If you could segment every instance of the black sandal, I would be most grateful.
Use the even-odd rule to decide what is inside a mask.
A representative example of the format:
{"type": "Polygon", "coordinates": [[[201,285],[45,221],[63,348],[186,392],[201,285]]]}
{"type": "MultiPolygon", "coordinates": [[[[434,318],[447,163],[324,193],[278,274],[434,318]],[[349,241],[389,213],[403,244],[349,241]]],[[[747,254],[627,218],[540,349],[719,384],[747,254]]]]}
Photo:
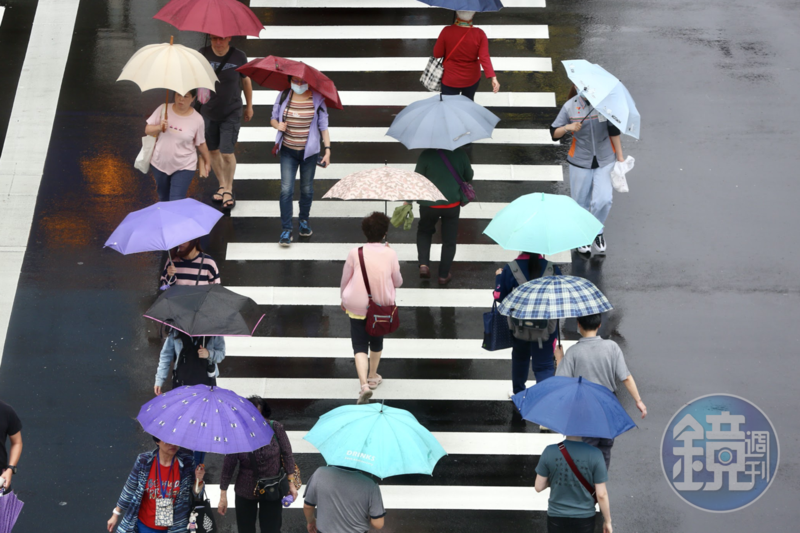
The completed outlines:
{"type": "Polygon", "coordinates": [[[213,194],[215,195],[212,195],[212,201],[214,202],[221,203],[223,200],[222,195],[223,194],[219,192],[224,190],[224,187],[219,187],[218,191],[213,194]],[[220,198],[218,199],[214,197],[216,195],[220,195],[220,198]]]}
{"type": "Polygon", "coordinates": [[[231,192],[223,192],[222,197],[223,197],[222,204],[222,208],[227,210],[231,210],[236,206],[236,202],[235,195],[231,192]],[[226,201],[224,198],[225,195],[231,196],[231,199],[226,201]],[[230,205],[227,204],[231,201],[230,205]]]}

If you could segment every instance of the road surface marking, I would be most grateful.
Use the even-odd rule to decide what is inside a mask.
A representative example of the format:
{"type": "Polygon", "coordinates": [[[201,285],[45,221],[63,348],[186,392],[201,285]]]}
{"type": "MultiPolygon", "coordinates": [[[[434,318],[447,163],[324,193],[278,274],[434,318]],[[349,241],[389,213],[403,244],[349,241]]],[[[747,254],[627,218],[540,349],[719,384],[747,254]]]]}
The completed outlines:
{"type": "MultiPolygon", "coordinates": [[[[344,106],[406,106],[416,101],[431,97],[439,94],[426,91],[339,91],[339,96],[344,106]]],[[[478,92],[475,96],[475,102],[486,107],[556,107],[555,94],[550,92],[478,92]]],[[[277,100],[278,91],[268,90],[255,90],[253,94],[253,105],[272,105],[277,100]]]]}
{"type": "MultiPolygon", "coordinates": [[[[415,39],[437,39],[444,27],[443,25],[369,25],[323,26],[318,25],[306,26],[265,26],[259,37],[249,36],[248,39],[277,40],[335,40],[398,39],[402,40],[415,39]]],[[[488,39],[549,39],[548,25],[482,25],[477,27],[484,31],[488,39]]]]}
{"type": "MultiPolygon", "coordinates": [[[[303,62],[323,72],[416,72],[421,73],[428,62],[429,57],[292,57],[291,59],[303,62]]],[[[548,57],[492,57],[492,63],[495,71],[510,72],[552,72],[552,60],[548,57]]],[[[257,57],[249,57],[247,61],[251,61],[257,57]]]]}
{"type": "MultiPolygon", "coordinates": [[[[392,9],[405,8],[426,8],[433,7],[414,0],[250,0],[250,8],[388,8],[392,9]]],[[[544,8],[546,4],[544,0],[503,0],[504,8],[544,8]]]]}

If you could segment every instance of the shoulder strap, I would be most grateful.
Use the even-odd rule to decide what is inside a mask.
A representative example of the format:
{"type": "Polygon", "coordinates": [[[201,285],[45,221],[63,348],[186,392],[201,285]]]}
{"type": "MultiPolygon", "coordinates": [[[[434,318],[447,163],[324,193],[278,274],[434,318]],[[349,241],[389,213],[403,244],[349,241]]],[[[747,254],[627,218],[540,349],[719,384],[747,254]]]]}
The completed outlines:
{"type": "MultiPolygon", "coordinates": [[[[457,50],[459,46],[466,36],[470,33],[469,28],[464,34],[450,53],[452,55],[457,50]]],[[[447,60],[446,58],[443,58],[443,62],[447,60]]]]}
{"type": "Polygon", "coordinates": [[[522,272],[516,260],[508,263],[508,265],[514,277],[520,286],[524,284],[528,281],[526,277],[522,272]]]}
{"type": "Polygon", "coordinates": [[[547,264],[543,272],[543,276],[553,276],[554,274],[554,266],[552,262],[547,261],[547,264]]]}
{"type": "Polygon", "coordinates": [[[199,285],[199,283],[200,277],[203,271],[204,262],[205,254],[201,252],[201,263],[198,272],[195,285],[199,285]]]}
{"type": "Polygon", "coordinates": [[[464,183],[457,171],[455,170],[450,161],[440,148],[436,150],[459,185],[461,185],[464,183]]]}
{"type": "Polygon", "coordinates": [[[359,261],[362,274],[366,290],[367,290],[369,300],[372,299],[371,289],[369,283],[364,261],[363,250],[363,246],[358,248],[359,261]]]}
{"type": "Polygon", "coordinates": [[[595,487],[588,482],[579,471],[577,467],[566,448],[564,442],[560,442],[558,447],[568,465],[582,486],[587,490],[597,504],[597,499],[595,489],[595,487]]]}
{"type": "Polygon", "coordinates": [[[215,70],[215,74],[218,76],[221,71],[227,63],[228,59],[230,58],[232,54],[235,50],[235,48],[231,46],[229,46],[229,50],[223,58],[218,66],[215,70]]]}

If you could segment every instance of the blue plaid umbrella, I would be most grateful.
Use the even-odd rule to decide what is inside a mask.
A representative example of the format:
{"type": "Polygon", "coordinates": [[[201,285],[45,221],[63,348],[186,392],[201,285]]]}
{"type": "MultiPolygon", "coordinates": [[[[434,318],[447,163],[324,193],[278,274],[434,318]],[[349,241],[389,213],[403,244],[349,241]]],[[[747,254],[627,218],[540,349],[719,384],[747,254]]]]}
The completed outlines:
{"type": "Polygon", "coordinates": [[[593,283],[583,278],[572,276],[561,275],[541,277],[526,283],[514,289],[498,306],[498,310],[501,314],[515,318],[533,320],[547,320],[585,316],[604,312],[612,309],[611,304],[593,283]]]}

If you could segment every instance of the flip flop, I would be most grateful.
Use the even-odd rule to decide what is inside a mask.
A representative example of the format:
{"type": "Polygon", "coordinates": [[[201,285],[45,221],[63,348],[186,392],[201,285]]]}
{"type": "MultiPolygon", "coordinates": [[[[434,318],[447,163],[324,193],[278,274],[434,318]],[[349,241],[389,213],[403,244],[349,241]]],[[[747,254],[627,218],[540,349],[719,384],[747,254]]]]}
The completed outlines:
{"type": "Polygon", "coordinates": [[[223,193],[219,192],[224,190],[224,187],[219,187],[219,189],[212,196],[212,201],[219,203],[223,201],[222,194],[223,193]],[[216,197],[219,196],[219,198],[216,197]]]}
{"type": "Polygon", "coordinates": [[[382,382],[382,377],[379,375],[377,373],[375,378],[369,378],[367,379],[367,383],[370,389],[376,389],[382,382]]]}
{"type": "Polygon", "coordinates": [[[233,193],[229,192],[224,192],[222,195],[223,198],[222,203],[223,203],[222,208],[228,210],[232,210],[236,205],[235,195],[233,193]],[[224,199],[225,194],[231,197],[231,199],[229,200],[224,200],[224,199]],[[228,203],[231,202],[230,204],[228,203]]]}

